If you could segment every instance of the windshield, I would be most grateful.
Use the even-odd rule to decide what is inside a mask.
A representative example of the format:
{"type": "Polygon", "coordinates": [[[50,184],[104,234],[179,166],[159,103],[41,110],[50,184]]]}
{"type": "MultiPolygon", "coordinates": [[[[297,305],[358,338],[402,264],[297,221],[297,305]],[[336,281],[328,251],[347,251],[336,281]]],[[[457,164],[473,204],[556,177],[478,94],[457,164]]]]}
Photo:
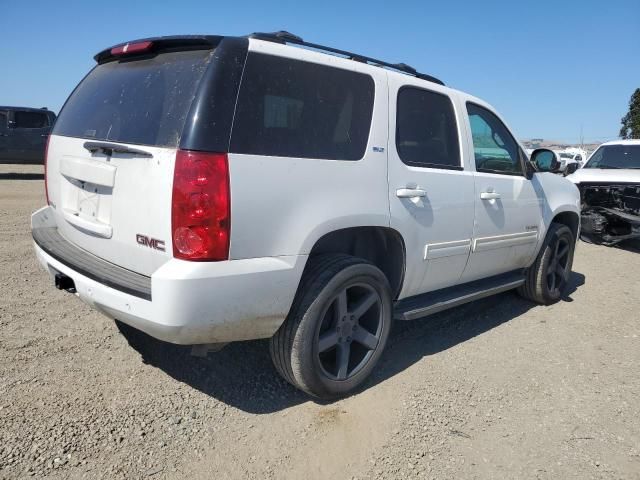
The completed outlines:
{"type": "Polygon", "coordinates": [[[110,62],[96,66],[74,91],[62,110],[54,128],[53,134],[81,138],[166,147],[177,147],[189,109],[194,98],[198,84],[211,56],[208,50],[163,53],[150,58],[130,59],[110,62]]]}
{"type": "Polygon", "coordinates": [[[599,148],[592,156],[584,168],[613,169],[640,169],[640,145],[606,145],[599,148]]]}
{"type": "Polygon", "coordinates": [[[560,155],[561,158],[566,158],[570,159],[573,158],[573,154],[565,153],[564,152],[560,153],[560,155]]]}

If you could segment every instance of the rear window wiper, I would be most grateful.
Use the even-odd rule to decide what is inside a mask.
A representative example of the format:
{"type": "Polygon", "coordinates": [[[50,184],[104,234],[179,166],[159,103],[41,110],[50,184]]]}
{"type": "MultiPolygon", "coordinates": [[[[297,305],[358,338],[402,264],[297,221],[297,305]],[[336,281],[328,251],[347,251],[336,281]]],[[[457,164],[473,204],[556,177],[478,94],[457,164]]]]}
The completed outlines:
{"type": "Polygon", "coordinates": [[[97,151],[101,151],[110,156],[114,153],[120,153],[151,158],[152,154],[143,150],[133,148],[117,144],[106,142],[84,142],[83,147],[90,152],[93,153],[97,151]]]}

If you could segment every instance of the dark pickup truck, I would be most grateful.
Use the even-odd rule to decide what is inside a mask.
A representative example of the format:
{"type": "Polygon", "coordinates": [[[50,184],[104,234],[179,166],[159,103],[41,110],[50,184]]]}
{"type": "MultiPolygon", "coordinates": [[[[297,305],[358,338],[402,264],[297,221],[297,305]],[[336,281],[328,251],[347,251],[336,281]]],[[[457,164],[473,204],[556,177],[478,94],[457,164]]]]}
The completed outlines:
{"type": "Polygon", "coordinates": [[[56,118],[55,114],[45,108],[39,109],[33,108],[0,106],[0,164],[43,164],[47,138],[56,118]]]}

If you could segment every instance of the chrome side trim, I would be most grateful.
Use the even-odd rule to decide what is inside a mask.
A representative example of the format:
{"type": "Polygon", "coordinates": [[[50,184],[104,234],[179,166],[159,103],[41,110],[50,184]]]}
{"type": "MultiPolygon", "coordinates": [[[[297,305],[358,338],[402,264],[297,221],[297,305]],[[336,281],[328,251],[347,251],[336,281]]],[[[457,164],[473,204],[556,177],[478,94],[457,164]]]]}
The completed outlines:
{"type": "Polygon", "coordinates": [[[467,239],[465,240],[461,240],[445,242],[435,243],[425,245],[424,254],[424,260],[428,260],[432,259],[441,258],[458,255],[463,255],[468,254],[471,246],[471,239],[467,239]]]}
{"type": "Polygon", "coordinates": [[[537,242],[539,233],[536,229],[535,231],[523,232],[519,233],[487,237],[482,237],[474,239],[473,244],[473,252],[479,252],[508,247],[528,244],[537,242]]]}

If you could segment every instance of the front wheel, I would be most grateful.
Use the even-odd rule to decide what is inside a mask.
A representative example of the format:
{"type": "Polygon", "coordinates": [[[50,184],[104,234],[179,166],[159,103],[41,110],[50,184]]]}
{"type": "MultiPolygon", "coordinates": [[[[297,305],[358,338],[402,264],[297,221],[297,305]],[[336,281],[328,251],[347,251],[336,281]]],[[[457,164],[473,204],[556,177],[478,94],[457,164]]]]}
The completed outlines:
{"type": "Polygon", "coordinates": [[[353,392],[370,374],[381,356],[391,328],[392,316],[392,305],[390,289],[386,276],[375,266],[363,259],[345,255],[321,255],[310,259],[289,315],[270,342],[270,351],[273,362],[279,373],[290,383],[313,396],[329,399],[347,395],[353,392]]]}
{"type": "Polygon", "coordinates": [[[527,271],[524,284],[518,290],[521,296],[540,304],[548,305],[558,301],[566,289],[571,272],[575,246],[575,238],[570,228],[562,224],[552,223],[539,253],[534,263],[527,271]]]}

